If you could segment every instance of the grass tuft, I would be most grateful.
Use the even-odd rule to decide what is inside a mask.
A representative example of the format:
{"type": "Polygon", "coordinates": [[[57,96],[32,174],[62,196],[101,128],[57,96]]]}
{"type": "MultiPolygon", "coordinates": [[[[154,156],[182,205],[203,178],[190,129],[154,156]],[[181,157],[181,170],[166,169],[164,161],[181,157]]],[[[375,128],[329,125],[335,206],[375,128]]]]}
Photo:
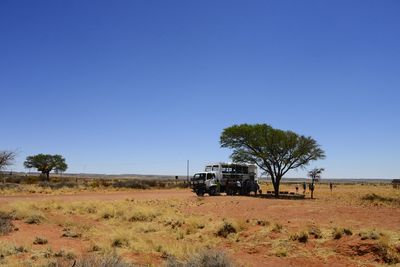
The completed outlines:
{"type": "Polygon", "coordinates": [[[48,243],[48,240],[46,238],[40,237],[35,237],[35,241],[34,239],[33,244],[38,245],[43,245],[48,243]]]}
{"type": "Polygon", "coordinates": [[[304,232],[297,233],[291,236],[290,235],[290,240],[296,241],[296,240],[301,243],[305,243],[307,242],[309,237],[308,233],[303,231],[304,232]]]}
{"type": "Polygon", "coordinates": [[[11,213],[1,212],[0,213],[0,236],[3,235],[5,235],[13,231],[14,227],[13,223],[12,222],[13,217],[11,213]]]}
{"type": "Polygon", "coordinates": [[[348,235],[349,236],[353,234],[351,230],[352,229],[346,228],[337,228],[335,227],[332,232],[332,237],[337,240],[341,238],[345,235],[348,235]]]}
{"type": "Polygon", "coordinates": [[[232,267],[235,265],[230,258],[222,251],[214,250],[208,249],[210,250],[205,250],[191,257],[188,261],[184,262],[177,261],[175,257],[168,257],[166,265],[168,267],[232,267]]]}
{"type": "Polygon", "coordinates": [[[238,232],[237,231],[236,227],[231,223],[225,221],[219,228],[216,233],[216,235],[222,237],[226,238],[229,234],[234,233],[238,232]]]}

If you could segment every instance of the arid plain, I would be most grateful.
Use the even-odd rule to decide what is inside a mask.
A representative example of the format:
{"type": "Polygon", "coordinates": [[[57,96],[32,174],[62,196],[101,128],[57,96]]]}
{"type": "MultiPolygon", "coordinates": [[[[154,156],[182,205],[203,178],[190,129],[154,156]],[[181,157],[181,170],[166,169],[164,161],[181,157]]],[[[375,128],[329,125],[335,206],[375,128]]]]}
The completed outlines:
{"type": "MultiPolygon", "coordinates": [[[[74,262],[87,261],[88,257],[93,261],[113,256],[116,261],[137,266],[179,265],[209,253],[223,256],[220,260],[228,261],[235,266],[378,266],[400,264],[400,191],[387,184],[336,184],[331,193],[328,184],[318,184],[315,193],[315,199],[311,199],[307,191],[305,200],[295,200],[240,196],[230,196],[198,197],[187,188],[159,189],[114,189],[99,187],[94,188],[86,187],[51,189],[26,184],[21,190],[10,189],[0,189],[0,210],[2,231],[0,235],[0,265],[11,266],[71,266],[74,262]]],[[[294,184],[282,184],[282,190],[295,191],[294,184]]],[[[271,184],[262,184],[263,191],[272,190],[271,184]]]]}

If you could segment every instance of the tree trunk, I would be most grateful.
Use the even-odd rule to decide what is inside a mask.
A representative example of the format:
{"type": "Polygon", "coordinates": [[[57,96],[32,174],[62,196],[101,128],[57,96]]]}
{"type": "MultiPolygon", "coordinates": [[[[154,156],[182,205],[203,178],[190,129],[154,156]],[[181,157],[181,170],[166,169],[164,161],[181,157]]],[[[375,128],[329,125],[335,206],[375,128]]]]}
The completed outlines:
{"type": "Polygon", "coordinates": [[[272,179],[272,181],[274,188],[275,198],[279,198],[279,192],[280,180],[277,179],[279,178],[274,178],[276,179],[272,179]]]}
{"type": "Polygon", "coordinates": [[[46,175],[47,182],[48,181],[50,181],[49,176],[49,172],[47,170],[46,175]]]}

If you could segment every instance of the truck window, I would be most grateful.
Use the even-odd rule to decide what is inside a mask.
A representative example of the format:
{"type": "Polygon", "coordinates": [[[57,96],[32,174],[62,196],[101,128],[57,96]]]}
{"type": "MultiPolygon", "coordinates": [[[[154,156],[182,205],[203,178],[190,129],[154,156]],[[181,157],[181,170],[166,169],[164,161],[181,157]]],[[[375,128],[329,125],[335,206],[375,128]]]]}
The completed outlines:
{"type": "Polygon", "coordinates": [[[209,172],[212,171],[212,166],[206,166],[205,171],[205,172],[209,172]]]}
{"type": "Polygon", "coordinates": [[[213,178],[213,174],[211,173],[207,173],[207,180],[209,180],[213,178]]]}
{"type": "Polygon", "coordinates": [[[219,165],[213,165],[212,170],[213,171],[219,171],[219,165]]]}

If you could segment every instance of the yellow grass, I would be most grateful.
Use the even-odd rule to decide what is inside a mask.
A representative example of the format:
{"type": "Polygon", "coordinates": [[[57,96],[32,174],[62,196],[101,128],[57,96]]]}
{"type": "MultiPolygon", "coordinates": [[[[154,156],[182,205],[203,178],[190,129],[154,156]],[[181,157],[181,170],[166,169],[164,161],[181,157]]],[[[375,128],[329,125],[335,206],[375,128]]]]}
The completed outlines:
{"type": "MultiPolygon", "coordinates": [[[[182,212],[182,207],[199,205],[204,200],[196,198],[189,203],[178,200],[140,200],[130,199],[114,201],[83,201],[63,202],[58,200],[25,202],[21,201],[0,206],[0,211],[12,213],[17,220],[26,221],[34,217],[40,218],[39,223],[45,223],[49,225],[56,225],[80,234],[79,238],[88,243],[86,252],[91,251],[104,255],[115,253],[119,255],[140,254],[149,259],[156,257],[164,259],[172,256],[180,260],[184,260],[205,248],[217,248],[223,246],[230,247],[232,254],[241,250],[256,251],[260,247],[270,247],[270,256],[279,257],[292,257],[300,255],[311,257],[315,254],[324,259],[336,254],[332,250],[316,247],[315,251],[311,252],[300,245],[299,237],[306,235],[309,239],[302,243],[311,242],[321,244],[332,240],[334,231],[345,233],[346,225],[335,225],[321,227],[317,225],[312,229],[320,231],[321,237],[314,238],[311,225],[293,233],[279,222],[271,221],[264,217],[254,220],[242,220],[231,218],[215,218],[210,214],[189,215],[182,212]],[[235,232],[230,233],[225,237],[218,236],[217,232],[226,222],[234,226],[235,232]],[[77,216],[84,220],[75,220],[70,216],[77,216]],[[246,233],[250,228],[255,231],[246,233]]],[[[325,203],[332,202],[343,203],[356,206],[365,205],[393,207],[398,210],[397,201],[368,200],[362,198],[369,194],[375,194],[385,198],[400,198],[400,190],[394,190],[388,186],[354,185],[336,185],[331,194],[328,185],[322,184],[316,187],[315,196],[318,201],[325,203]]],[[[31,245],[25,244],[17,244],[0,239],[0,254],[4,256],[0,264],[6,264],[10,266],[32,265],[37,266],[53,261],[58,251],[52,251],[51,242],[43,248],[32,250],[31,245]],[[17,256],[22,253],[29,253],[28,260],[17,256]],[[22,246],[26,249],[21,251],[18,246],[22,246]]],[[[397,257],[394,247],[400,243],[400,232],[375,229],[352,229],[352,235],[371,237],[377,232],[379,244],[384,248],[390,256],[397,257]]],[[[295,185],[282,184],[282,190],[295,191],[295,185]]],[[[263,184],[261,189],[265,192],[272,189],[271,184],[263,184]]],[[[74,258],[76,253],[71,249],[69,257],[74,258]]],[[[58,253],[64,257],[69,253],[58,253]]],[[[45,190],[42,194],[48,194],[45,190]]]]}

